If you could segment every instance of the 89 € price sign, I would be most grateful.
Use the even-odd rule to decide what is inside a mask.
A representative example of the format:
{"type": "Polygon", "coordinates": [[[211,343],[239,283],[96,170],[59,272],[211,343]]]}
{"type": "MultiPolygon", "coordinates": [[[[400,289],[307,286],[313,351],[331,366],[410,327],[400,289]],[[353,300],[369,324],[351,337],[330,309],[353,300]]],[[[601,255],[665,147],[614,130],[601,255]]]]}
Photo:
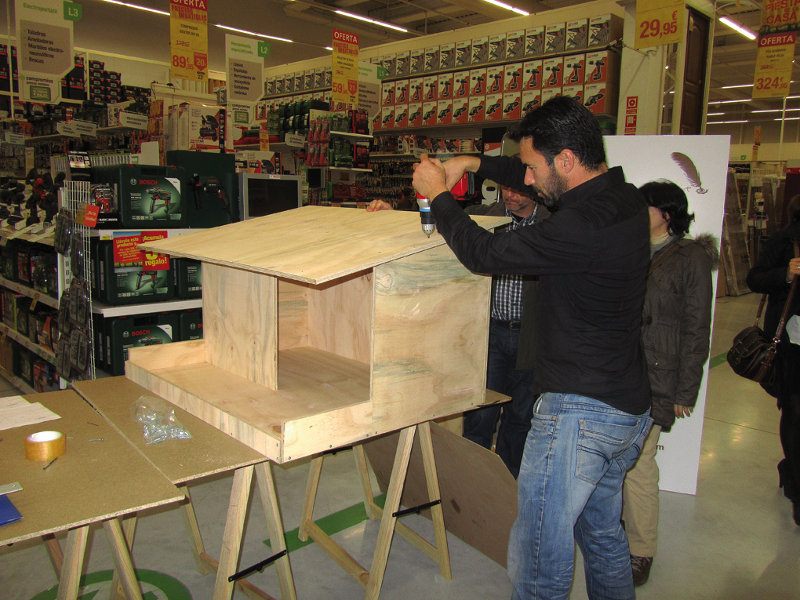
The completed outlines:
{"type": "Polygon", "coordinates": [[[637,0],[636,19],[636,30],[634,47],[638,49],[680,42],[683,38],[684,30],[684,0],[637,0]]]}
{"type": "Polygon", "coordinates": [[[796,32],[786,32],[759,36],[752,98],[786,97],[789,93],[795,49],[796,32]]]}

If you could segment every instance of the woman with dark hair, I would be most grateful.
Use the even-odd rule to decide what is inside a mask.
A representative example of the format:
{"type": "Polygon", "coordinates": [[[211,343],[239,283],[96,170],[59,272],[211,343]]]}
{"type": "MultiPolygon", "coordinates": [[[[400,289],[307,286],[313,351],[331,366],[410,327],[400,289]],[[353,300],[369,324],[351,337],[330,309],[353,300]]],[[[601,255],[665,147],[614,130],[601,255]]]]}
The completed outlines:
{"type": "MultiPolygon", "coordinates": [[[[781,339],[777,346],[776,364],[778,375],[778,389],[777,404],[781,412],[779,432],[784,458],[778,463],[779,481],[785,496],[793,503],[793,520],[800,527],[800,315],[800,295],[796,292],[781,339]]],[[[791,198],[788,207],[789,225],[772,236],[760,251],[756,265],[748,272],[747,283],[752,291],[769,294],[764,323],[765,332],[771,337],[775,334],[789,291],[792,278],[800,273],[800,258],[795,257],[794,242],[800,242],[800,194],[791,198]]]]}
{"type": "Polygon", "coordinates": [[[713,236],[705,234],[693,239],[686,236],[695,215],[688,213],[688,202],[683,190],[674,183],[662,180],[648,183],[639,188],[648,202],[650,214],[651,256],[642,319],[642,341],[646,359],[652,399],[651,416],[654,422],[637,463],[627,473],[623,488],[623,519],[628,537],[634,585],[643,585],[647,580],[656,550],[659,507],[659,473],[655,458],[660,432],[669,432],[676,418],[688,417],[694,408],[703,374],[703,366],[709,354],[712,298],[712,272],[718,265],[717,243],[713,236]]]}

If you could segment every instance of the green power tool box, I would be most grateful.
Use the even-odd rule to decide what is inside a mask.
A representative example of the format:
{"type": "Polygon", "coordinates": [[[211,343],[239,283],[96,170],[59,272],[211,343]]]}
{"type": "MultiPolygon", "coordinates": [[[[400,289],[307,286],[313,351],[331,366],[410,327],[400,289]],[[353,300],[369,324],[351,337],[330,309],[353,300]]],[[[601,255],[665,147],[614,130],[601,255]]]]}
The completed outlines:
{"type": "Polygon", "coordinates": [[[135,264],[120,266],[115,263],[114,256],[113,241],[99,241],[97,245],[96,280],[96,298],[110,305],[118,305],[155,302],[174,298],[174,281],[170,269],[151,270],[141,264],[135,264]]]}
{"type": "Polygon", "coordinates": [[[180,337],[180,341],[194,340],[203,338],[203,327],[202,310],[198,308],[196,309],[187,309],[178,313],[180,337]]]}
{"type": "Polygon", "coordinates": [[[124,363],[128,357],[128,352],[130,348],[170,343],[177,340],[178,322],[175,313],[159,313],[161,314],[108,318],[104,319],[104,326],[106,346],[106,367],[111,375],[124,375],[124,363]]]}
{"type": "Polygon", "coordinates": [[[184,205],[187,216],[186,226],[193,228],[208,228],[239,221],[238,180],[235,170],[235,158],[233,154],[225,154],[180,150],[173,150],[166,153],[166,163],[183,170],[186,186],[186,193],[184,205]]]}
{"type": "Polygon", "coordinates": [[[175,287],[175,297],[182,299],[192,299],[202,297],[202,263],[196,260],[185,258],[177,258],[171,260],[171,267],[173,275],[175,287]]]}

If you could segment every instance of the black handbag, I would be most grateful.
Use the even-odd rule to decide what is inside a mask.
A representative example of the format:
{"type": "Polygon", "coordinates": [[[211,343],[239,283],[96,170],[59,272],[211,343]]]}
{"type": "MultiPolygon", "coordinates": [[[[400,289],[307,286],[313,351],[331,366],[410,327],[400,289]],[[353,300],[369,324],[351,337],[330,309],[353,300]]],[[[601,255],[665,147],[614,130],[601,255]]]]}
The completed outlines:
{"type": "MultiPolygon", "coordinates": [[[[731,347],[727,354],[727,361],[736,374],[759,383],[766,392],[777,398],[777,369],[774,360],[792,302],[796,287],[798,278],[795,274],[792,279],[791,287],[774,337],[770,338],[759,325],[760,318],[767,298],[767,294],[763,295],[759,304],[754,325],[744,329],[735,336],[731,347]]],[[[798,256],[798,246],[795,240],[795,256],[798,256]]]]}

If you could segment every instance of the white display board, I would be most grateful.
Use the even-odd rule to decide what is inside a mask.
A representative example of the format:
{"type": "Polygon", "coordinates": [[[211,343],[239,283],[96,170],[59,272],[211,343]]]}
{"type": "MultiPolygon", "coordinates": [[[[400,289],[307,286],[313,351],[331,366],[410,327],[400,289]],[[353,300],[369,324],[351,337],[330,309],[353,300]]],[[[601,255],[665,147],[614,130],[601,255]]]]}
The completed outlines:
{"type": "MultiPolygon", "coordinates": [[[[688,235],[694,237],[703,233],[711,233],[717,238],[718,249],[722,233],[730,140],[729,136],[605,136],[608,166],[622,166],[628,182],[638,186],[655,179],[667,179],[685,189],[690,209],[696,216],[688,235]]],[[[660,490],[691,494],[696,494],[708,374],[707,360],[695,410],[690,418],[677,419],[670,433],[662,433],[656,458],[660,471],[660,490]]],[[[717,275],[717,270],[713,274],[713,289],[716,289],[717,275]]],[[[712,302],[712,320],[714,307],[712,302]]]]}

